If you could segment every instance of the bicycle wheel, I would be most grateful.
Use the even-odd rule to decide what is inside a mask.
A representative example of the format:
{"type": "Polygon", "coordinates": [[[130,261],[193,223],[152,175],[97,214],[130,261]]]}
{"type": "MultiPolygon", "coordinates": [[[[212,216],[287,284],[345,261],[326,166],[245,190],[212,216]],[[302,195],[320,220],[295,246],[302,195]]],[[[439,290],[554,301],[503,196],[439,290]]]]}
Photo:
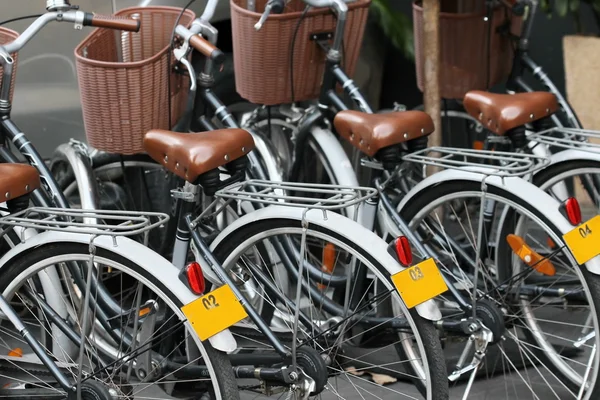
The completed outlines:
{"type": "MultiPolygon", "coordinates": [[[[489,342],[478,376],[491,381],[487,385],[497,398],[517,398],[524,394],[529,398],[594,399],[600,395],[600,387],[597,381],[599,361],[597,352],[598,336],[577,344],[589,332],[598,331],[600,303],[600,278],[577,265],[564,244],[561,231],[543,212],[501,187],[489,185],[486,200],[494,202],[495,213],[488,208],[481,220],[481,182],[466,181],[460,182],[443,182],[413,197],[400,211],[402,217],[426,238],[426,242],[436,253],[442,269],[451,277],[456,288],[470,301],[476,293],[478,300],[476,312],[477,319],[493,333],[494,339],[489,342]],[[553,275],[547,270],[533,268],[513,252],[507,242],[509,235],[517,236],[555,271],[553,275]],[[490,228],[479,230],[479,222],[491,216],[490,228]]],[[[464,342],[468,338],[449,334],[446,340],[446,358],[452,363],[464,349],[464,342]]],[[[444,308],[444,319],[451,319],[464,314],[459,308],[455,299],[446,295],[438,299],[444,308]]],[[[463,391],[458,385],[453,385],[451,393],[463,391]]],[[[476,392],[483,392],[480,385],[476,392]]]]}
{"type": "MultiPolygon", "coordinates": [[[[241,287],[263,287],[253,292],[273,311],[263,314],[269,324],[288,345],[292,346],[295,337],[299,346],[312,346],[326,363],[327,372],[325,377],[319,376],[310,363],[298,363],[316,381],[318,390],[325,390],[337,397],[351,397],[368,393],[375,397],[394,394],[411,398],[421,396],[427,399],[447,399],[447,377],[438,336],[431,322],[422,318],[413,310],[407,310],[393,286],[388,271],[369,254],[369,250],[326,227],[310,224],[306,231],[306,254],[303,280],[298,277],[298,263],[303,231],[300,221],[286,218],[271,218],[252,222],[232,232],[220,240],[214,249],[214,254],[233,275],[241,287]],[[296,290],[299,279],[303,283],[297,332],[295,326],[296,290]],[[403,328],[392,328],[391,321],[402,321],[403,328]],[[378,385],[381,379],[392,384],[378,385]],[[417,383],[416,387],[407,383],[417,383]]],[[[266,338],[248,322],[231,331],[239,335],[238,342],[245,358],[258,350],[271,348],[266,338]]],[[[257,389],[261,385],[249,385],[247,389],[257,389]]]]}
{"type": "MultiPolygon", "coordinates": [[[[93,152],[92,160],[94,181],[96,184],[94,188],[80,188],[76,182],[72,167],[67,158],[61,152],[56,151],[53,157],[50,169],[68,201],[74,207],[82,207],[79,195],[81,190],[90,191],[96,195],[99,209],[106,210],[125,210],[162,212],[173,216],[175,212],[170,190],[175,189],[181,180],[174,175],[166,172],[162,167],[146,155],[123,155],[101,152],[93,152]]],[[[173,219],[166,224],[150,232],[148,239],[148,247],[164,256],[168,256],[172,249],[177,222],[173,219]]]]}
{"type": "Polygon", "coordinates": [[[600,161],[580,159],[581,160],[570,160],[551,165],[536,173],[533,178],[533,183],[560,201],[566,200],[566,196],[571,196],[578,194],[581,203],[589,204],[595,206],[595,212],[600,206],[600,161]],[[554,190],[556,186],[560,187],[564,181],[570,182],[574,182],[575,188],[581,189],[578,193],[576,189],[574,194],[572,191],[554,190]]]}
{"type": "MultiPolygon", "coordinates": [[[[83,307],[84,292],[72,282],[71,265],[90,265],[90,250],[87,244],[61,242],[41,246],[32,251],[19,255],[3,266],[0,291],[18,313],[30,332],[36,336],[59,368],[71,382],[89,382],[96,388],[94,399],[103,399],[101,392],[110,394],[112,398],[184,398],[208,396],[220,399],[238,399],[239,395],[231,365],[226,355],[200,340],[180,309],[183,305],[178,296],[136,263],[108,250],[97,248],[92,262],[99,275],[111,270],[111,293],[116,303],[121,305],[122,313],[107,321],[102,319],[102,310],[95,306],[83,307]],[[43,333],[71,337],[71,348],[51,345],[43,340],[43,333]],[[56,277],[53,291],[39,291],[35,280],[45,274],[56,277]],[[50,305],[49,297],[59,297],[65,307],[61,310],[54,310],[50,305]],[[70,334],[60,324],[70,327],[70,334]],[[85,345],[81,351],[82,337],[85,345]]],[[[0,324],[0,345],[9,356],[0,355],[0,363],[2,387],[10,389],[10,395],[16,397],[28,395],[28,389],[36,389],[36,395],[49,399],[61,394],[61,388],[25,343],[9,321],[3,318],[0,324]]],[[[95,304],[93,292],[89,304],[95,304]]]]}

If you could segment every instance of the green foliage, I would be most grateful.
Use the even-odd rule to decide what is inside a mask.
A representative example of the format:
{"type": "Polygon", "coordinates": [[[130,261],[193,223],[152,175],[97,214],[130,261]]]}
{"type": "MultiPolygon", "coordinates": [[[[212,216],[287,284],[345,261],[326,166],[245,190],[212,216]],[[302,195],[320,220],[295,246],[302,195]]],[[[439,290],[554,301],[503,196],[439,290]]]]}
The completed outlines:
{"type": "Polygon", "coordinates": [[[371,14],[384,33],[389,39],[393,45],[409,59],[414,59],[414,50],[413,29],[411,20],[408,16],[401,12],[392,10],[389,0],[372,0],[370,8],[371,14]]]}
{"type": "Polygon", "coordinates": [[[541,9],[550,17],[554,11],[558,16],[563,17],[568,15],[573,18],[576,27],[577,33],[582,34],[584,31],[580,16],[580,8],[582,3],[589,4],[592,8],[596,22],[600,24],[600,0],[541,0],[540,4],[541,9]]]}

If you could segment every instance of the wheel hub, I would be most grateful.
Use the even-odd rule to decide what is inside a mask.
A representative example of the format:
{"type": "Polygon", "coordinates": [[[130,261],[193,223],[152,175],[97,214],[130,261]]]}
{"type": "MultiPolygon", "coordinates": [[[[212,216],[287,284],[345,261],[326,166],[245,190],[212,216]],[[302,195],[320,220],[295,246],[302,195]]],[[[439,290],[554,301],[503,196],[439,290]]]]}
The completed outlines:
{"type": "Polygon", "coordinates": [[[476,307],[476,315],[481,324],[490,330],[493,335],[493,340],[489,343],[493,344],[498,343],[503,337],[505,330],[505,326],[504,315],[497,305],[488,299],[482,299],[477,302],[476,307]]]}

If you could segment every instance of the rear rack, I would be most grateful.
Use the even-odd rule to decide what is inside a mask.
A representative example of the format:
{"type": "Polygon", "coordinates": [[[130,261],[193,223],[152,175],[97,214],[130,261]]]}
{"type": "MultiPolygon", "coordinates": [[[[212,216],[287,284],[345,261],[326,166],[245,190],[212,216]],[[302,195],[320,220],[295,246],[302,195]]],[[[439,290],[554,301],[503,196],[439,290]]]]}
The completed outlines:
{"type": "Polygon", "coordinates": [[[169,220],[169,216],[163,213],[149,212],[115,211],[107,211],[38,207],[32,207],[0,218],[0,226],[15,226],[34,229],[42,231],[56,231],[87,234],[98,236],[104,235],[111,236],[131,236],[145,233],[156,227],[164,224],[169,220]],[[98,223],[90,223],[89,219],[95,219],[98,223]]]}
{"type": "Polygon", "coordinates": [[[549,164],[550,160],[545,157],[520,153],[468,149],[445,147],[430,147],[425,149],[403,156],[404,161],[416,163],[449,169],[470,170],[487,175],[491,175],[507,177],[522,177],[543,168],[549,164]],[[435,152],[440,156],[434,156],[435,152]]]}
{"type": "Polygon", "coordinates": [[[531,141],[565,149],[574,149],[582,151],[592,152],[596,153],[600,152],[600,131],[589,130],[570,128],[563,128],[557,127],[528,135],[527,138],[531,141]],[[597,143],[592,142],[588,139],[598,139],[597,143]]]}
{"type": "Polygon", "coordinates": [[[264,180],[249,180],[234,184],[216,192],[215,196],[224,199],[242,201],[272,205],[278,205],[303,208],[329,210],[337,210],[345,208],[361,203],[366,200],[377,195],[377,189],[364,187],[351,187],[345,186],[286,182],[272,182],[264,180]]]}

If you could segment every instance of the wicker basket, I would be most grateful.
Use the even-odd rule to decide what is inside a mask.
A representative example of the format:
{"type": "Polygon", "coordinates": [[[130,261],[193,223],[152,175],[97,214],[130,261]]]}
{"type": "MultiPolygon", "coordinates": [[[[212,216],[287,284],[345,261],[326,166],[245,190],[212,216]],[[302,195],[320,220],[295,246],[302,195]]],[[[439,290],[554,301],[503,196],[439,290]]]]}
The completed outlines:
{"type": "MultiPolygon", "coordinates": [[[[307,12],[298,29],[293,49],[293,69],[291,69],[292,43],[295,31],[305,6],[301,0],[291,0],[281,15],[271,14],[259,32],[253,28],[264,10],[266,0],[256,0],[256,12],[246,10],[247,0],[230,0],[232,25],[234,61],[237,92],[244,98],[256,104],[271,105],[288,103],[313,99],[319,96],[325,64],[325,54],[315,41],[309,39],[313,33],[334,32],[337,20],[331,10],[324,8],[312,9],[307,12]],[[293,97],[291,78],[293,70],[293,97]]],[[[348,4],[349,8],[344,37],[343,67],[348,75],[352,76],[360,50],[368,13],[369,0],[357,0],[348,4]]]]}
{"type": "MultiPolygon", "coordinates": [[[[19,35],[19,33],[9,29],[0,26],[0,45],[4,45],[17,39],[19,35]]],[[[14,62],[13,66],[13,70],[12,77],[10,84],[10,95],[9,100],[12,102],[16,78],[17,64],[17,60],[18,56],[17,53],[12,53],[11,56],[14,62]]],[[[2,82],[3,70],[0,66],[0,82],[2,82]]]]}
{"type": "MultiPolygon", "coordinates": [[[[487,14],[484,1],[478,0],[441,0],[441,10],[439,23],[441,52],[440,57],[440,88],[442,97],[450,99],[462,99],[466,92],[477,89],[482,90],[488,89],[508,77],[512,64],[513,50],[511,38],[497,31],[503,26],[508,27],[513,34],[518,34],[523,19],[515,17],[505,6],[497,6],[492,11],[491,25],[483,19],[487,14]]],[[[424,86],[423,13],[420,0],[413,2],[413,13],[417,80],[418,86],[422,91],[424,86]]]]}
{"type": "MultiPolygon", "coordinates": [[[[107,29],[96,29],[76,48],[75,52],[84,121],[88,143],[97,149],[113,153],[132,154],[143,152],[142,142],[144,134],[151,129],[169,129],[184,112],[189,88],[188,78],[172,72],[173,56],[170,52],[170,42],[174,26],[181,9],[173,7],[136,7],[121,10],[115,15],[132,17],[141,20],[141,30],[137,33],[116,31],[107,29]]],[[[188,27],[196,16],[192,11],[186,9],[178,23],[188,27]]]]}

